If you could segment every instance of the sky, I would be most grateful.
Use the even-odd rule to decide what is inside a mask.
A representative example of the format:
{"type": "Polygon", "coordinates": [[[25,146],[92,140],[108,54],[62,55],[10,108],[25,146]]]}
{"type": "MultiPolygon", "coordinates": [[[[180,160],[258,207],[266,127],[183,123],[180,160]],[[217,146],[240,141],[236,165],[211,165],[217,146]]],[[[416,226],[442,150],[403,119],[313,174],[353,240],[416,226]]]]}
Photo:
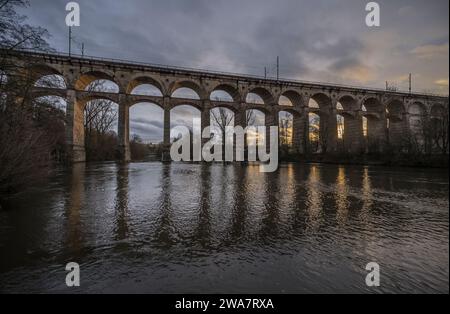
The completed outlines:
{"type": "MultiPolygon", "coordinates": [[[[79,0],[81,15],[81,25],[73,30],[76,41],[85,43],[85,55],[114,58],[247,74],[264,75],[264,66],[268,69],[268,76],[276,76],[276,57],[280,57],[280,77],[285,78],[384,88],[386,81],[402,90],[408,89],[408,75],[412,72],[412,87],[414,91],[448,94],[449,66],[449,0],[389,0],[377,1],[380,6],[380,27],[367,28],[365,6],[370,1],[352,0],[151,0],[112,1],[108,0],[79,0]]],[[[48,41],[57,51],[68,52],[68,28],[65,23],[67,0],[31,0],[31,6],[20,12],[28,16],[29,24],[45,27],[51,35],[48,41]]],[[[137,117],[153,123],[150,131],[144,120],[140,122],[146,138],[159,136],[160,118],[144,118],[161,114],[156,110],[143,108],[137,117]]],[[[180,110],[181,120],[184,113],[180,110]]],[[[75,44],[75,53],[79,47],[75,44]]]]}

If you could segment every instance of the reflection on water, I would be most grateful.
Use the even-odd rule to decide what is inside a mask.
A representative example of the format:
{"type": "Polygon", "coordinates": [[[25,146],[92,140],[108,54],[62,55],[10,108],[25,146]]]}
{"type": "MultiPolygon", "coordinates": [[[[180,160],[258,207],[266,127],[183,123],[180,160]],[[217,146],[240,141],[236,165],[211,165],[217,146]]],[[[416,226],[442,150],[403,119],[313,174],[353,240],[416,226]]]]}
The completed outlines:
{"type": "Polygon", "coordinates": [[[448,200],[448,177],[443,171],[293,164],[282,165],[276,173],[260,173],[258,165],[181,164],[137,163],[126,165],[108,164],[77,164],[68,172],[62,172],[49,184],[19,197],[11,202],[9,210],[0,212],[0,292],[110,292],[247,293],[352,292],[448,292],[448,231],[449,223],[448,200]],[[81,287],[68,289],[65,285],[65,264],[72,261],[81,265],[81,287]],[[365,265],[373,260],[381,266],[381,288],[365,287],[365,265]]]}

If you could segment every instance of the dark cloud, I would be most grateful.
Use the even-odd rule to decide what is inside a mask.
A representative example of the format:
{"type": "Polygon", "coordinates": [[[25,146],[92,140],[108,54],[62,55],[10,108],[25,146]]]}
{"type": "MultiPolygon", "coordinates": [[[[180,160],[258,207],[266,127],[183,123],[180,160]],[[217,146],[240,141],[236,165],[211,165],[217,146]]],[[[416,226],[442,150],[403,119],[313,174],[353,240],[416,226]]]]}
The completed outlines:
{"type": "Polygon", "coordinates": [[[163,127],[163,122],[159,120],[154,120],[148,117],[142,118],[133,118],[133,116],[130,120],[131,125],[132,124],[141,125],[147,125],[152,127],[161,128],[163,127]]]}
{"type": "MultiPolygon", "coordinates": [[[[305,1],[289,0],[280,1],[258,0],[218,0],[214,1],[198,0],[186,0],[152,1],[134,0],[123,2],[80,0],[82,26],[73,30],[78,42],[84,42],[88,54],[153,62],[203,67],[220,70],[262,74],[265,65],[274,74],[276,56],[280,56],[282,76],[300,79],[321,78],[317,71],[327,71],[327,65],[320,69],[310,62],[311,57],[316,58],[317,62],[330,60],[336,64],[342,64],[351,57],[355,60],[364,60],[366,36],[371,31],[364,24],[366,2],[355,0],[338,1],[334,0],[305,1]]],[[[382,30],[399,36],[424,33],[421,45],[435,41],[448,42],[448,2],[444,0],[428,1],[379,1],[382,15],[382,30]],[[430,32],[434,32],[434,36],[424,36],[430,32]],[[420,33],[416,31],[420,25],[420,33]]],[[[67,28],[64,23],[66,1],[41,0],[33,4],[26,12],[34,23],[47,27],[54,36],[51,43],[59,50],[67,50],[67,28]]],[[[412,46],[420,44],[411,41],[412,46]]]]}
{"type": "Polygon", "coordinates": [[[357,58],[353,57],[349,57],[347,58],[343,58],[336,61],[332,63],[332,64],[330,67],[331,70],[334,70],[339,71],[357,66],[362,64],[362,62],[357,58]]]}

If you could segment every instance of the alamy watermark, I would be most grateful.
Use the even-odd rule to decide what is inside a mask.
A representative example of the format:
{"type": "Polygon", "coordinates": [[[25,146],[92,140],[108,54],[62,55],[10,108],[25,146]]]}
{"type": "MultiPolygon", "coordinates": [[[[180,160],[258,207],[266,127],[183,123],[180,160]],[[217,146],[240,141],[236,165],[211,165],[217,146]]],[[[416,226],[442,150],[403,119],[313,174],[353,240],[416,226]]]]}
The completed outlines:
{"type": "MultiPolygon", "coordinates": [[[[68,272],[66,276],[65,282],[68,287],[80,287],[80,267],[78,263],[73,262],[69,262],[65,268],[68,272]]],[[[369,262],[365,268],[369,272],[365,278],[365,282],[368,287],[380,287],[380,267],[378,263],[374,262],[369,262]]]]}
{"type": "Polygon", "coordinates": [[[378,3],[376,2],[370,2],[366,4],[365,10],[369,12],[366,16],[365,22],[368,27],[379,27],[380,25],[380,7],[378,3]]]}
{"type": "Polygon", "coordinates": [[[218,141],[215,136],[211,136],[212,130],[209,126],[201,130],[201,120],[194,117],[192,130],[185,126],[178,126],[173,128],[171,133],[181,137],[177,138],[172,144],[170,150],[170,156],[173,161],[203,161],[208,162],[217,161],[245,161],[245,153],[247,150],[247,161],[260,161],[260,172],[273,172],[277,170],[278,166],[278,126],[270,126],[269,146],[267,143],[267,128],[264,126],[247,126],[245,129],[240,126],[229,126],[225,127],[225,143],[218,141]],[[202,139],[209,140],[202,145],[202,139]],[[222,151],[224,146],[225,152],[222,151]]]}
{"type": "MultiPolygon", "coordinates": [[[[365,22],[368,27],[380,27],[380,5],[376,2],[368,2],[365,7],[366,12],[370,12],[366,16],[365,22]]],[[[70,27],[76,26],[80,26],[80,7],[78,2],[73,1],[66,3],[66,11],[70,11],[66,16],[66,25],[70,27]]]]}
{"type": "Polygon", "coordinates": [[[367,286],[370,287],[379,287],[380,285],[380,267],[378,263],[374,262],[371,262],[366,265],[365,269],[370,272],[366,275],[365,281],[367,286]]]}
{"type": "Polygon", "coordinates": [[[66,17],[65,21],[67,26],[71,27],[76,26],[80,26],[80,7],[78,3],[76,2],[67,2],[65,10],[70,12],[66,15],[66,17]]]}
{"type": "Polygon", "coordinates": [[[68,272],[65,280],[67,287],[79,287],[80,285],[80,268],[79,264],[74,262],[71,262],[67,264],[65,268],[68,272]]]}

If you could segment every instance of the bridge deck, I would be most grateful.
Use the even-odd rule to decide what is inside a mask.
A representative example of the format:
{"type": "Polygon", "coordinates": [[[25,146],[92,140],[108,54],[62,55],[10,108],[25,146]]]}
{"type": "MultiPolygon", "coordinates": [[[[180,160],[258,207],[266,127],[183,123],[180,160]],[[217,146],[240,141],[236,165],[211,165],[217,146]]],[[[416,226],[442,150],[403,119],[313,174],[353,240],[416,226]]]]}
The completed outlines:
{"type": "Polygon", "coordinates": [[[379,88],[356,86],[323,82],[316,82],[301,80],[288,79],[282,78],[278,79],[270,77],[266,78],[261,76],[206,70],[149,63],[117,59],[96,57],[62,53],[54,53],[25,50],[6,51],[0,48],[1,53],[25,55],[32,57],[37,57],[50,62],[66,62],[71,64],[76,63],[87,65],[101,65],[126,69],[137,69],[143,71],[149,71],[162,73],[190,75],[212,79],[228,79],[249,82],[288,86],[331,89],[339,91],[362,92],[372,92],[398,96],[440,97],[448,99],[448,95],[402,91],[390,91],[379,88]]]}

